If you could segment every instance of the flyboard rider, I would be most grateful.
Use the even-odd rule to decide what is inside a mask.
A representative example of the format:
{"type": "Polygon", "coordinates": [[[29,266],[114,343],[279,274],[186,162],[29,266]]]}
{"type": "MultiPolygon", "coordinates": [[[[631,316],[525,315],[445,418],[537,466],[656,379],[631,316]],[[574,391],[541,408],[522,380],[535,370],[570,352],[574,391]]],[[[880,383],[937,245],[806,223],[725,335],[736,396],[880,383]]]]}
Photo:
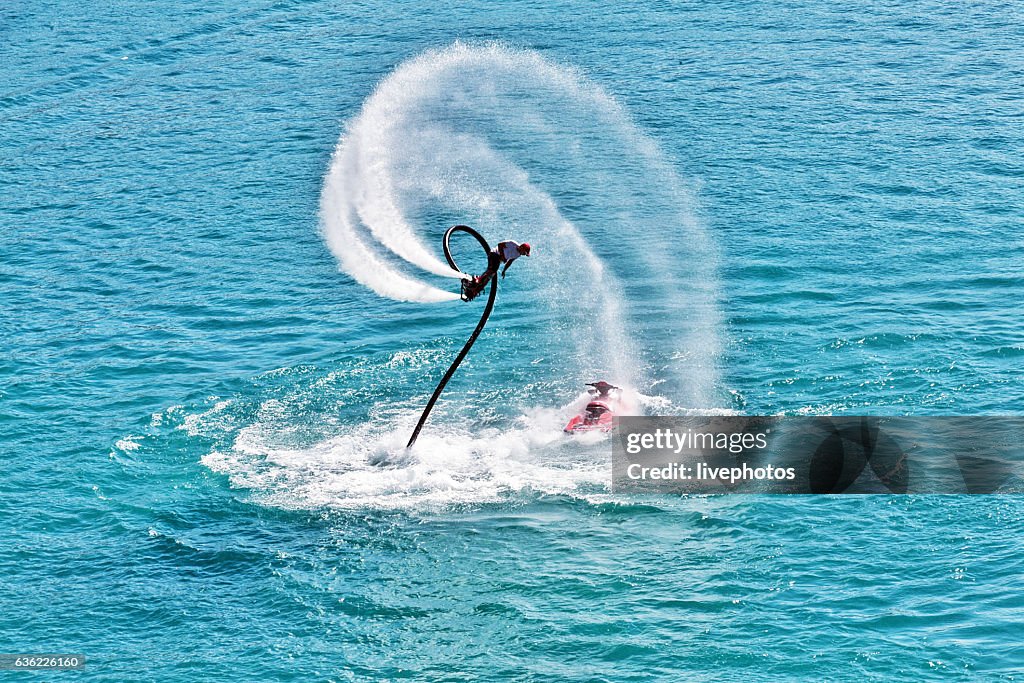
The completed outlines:
{"type": "Polygon", "coordinates": [[[500,242],[488,253],[488,266],[483,274],[463,281],[463,298],[468,301],[476,297],[493,276],[497,273],[499,266],[504,265],[501,274],[502,279],[513,262],[520,256],[530,256],[531,248],[529,243],[520,243],[509,240],[500,242]]]}

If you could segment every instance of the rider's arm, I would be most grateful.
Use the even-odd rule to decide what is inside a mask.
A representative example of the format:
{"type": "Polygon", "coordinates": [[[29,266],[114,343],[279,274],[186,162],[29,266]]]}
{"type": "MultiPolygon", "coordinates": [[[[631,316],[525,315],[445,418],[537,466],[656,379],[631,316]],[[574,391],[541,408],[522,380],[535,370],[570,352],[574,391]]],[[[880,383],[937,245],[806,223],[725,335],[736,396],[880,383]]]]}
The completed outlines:
{"type": "Polygon", "coordinates": [[[505,273],[515,260],[511,260],[507,262],[502,270],[501,277],[503,278],[505,277],[505,273]]]}

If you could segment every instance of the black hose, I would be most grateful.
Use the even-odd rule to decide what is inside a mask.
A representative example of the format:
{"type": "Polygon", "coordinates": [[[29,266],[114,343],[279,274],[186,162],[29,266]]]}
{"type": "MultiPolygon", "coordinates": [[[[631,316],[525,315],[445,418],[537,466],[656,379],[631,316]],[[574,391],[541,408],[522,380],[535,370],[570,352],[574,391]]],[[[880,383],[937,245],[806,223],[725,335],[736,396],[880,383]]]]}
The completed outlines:
{"type": "MultiPolygon", "coordinates": [[[[407,448],[413,447],[428,416],[444,388],[469,351],[484,327],[495,303],[497,288],[497,273],[491,275],[491,287],[487,303],[480,319],[475,329],[458,355],[438,384],[421,415],[408,443],[407,448]]],[[[476,238],[485,251],[485,255],[489,255],[490,248],[487,242],[479,233],[469,226],[457,225],[447,229],[443,239],[443,248],[446,259],[451,267],[457,271],[462,272],[451,255],[449,244],[449,239],[454,232],[465,232],[476,238]]]]}

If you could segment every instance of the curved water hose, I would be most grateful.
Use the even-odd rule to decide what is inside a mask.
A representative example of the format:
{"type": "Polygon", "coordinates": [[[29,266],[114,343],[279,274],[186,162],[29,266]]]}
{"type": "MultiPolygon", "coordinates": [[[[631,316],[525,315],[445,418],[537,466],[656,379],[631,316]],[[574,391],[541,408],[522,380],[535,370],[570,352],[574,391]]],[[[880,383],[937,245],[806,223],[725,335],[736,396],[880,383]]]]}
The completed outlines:
{"type": "MultiPolygon", "coordinates": [[[[412,447],[416,440],[428,416],[444,388],[476,340],[485,325],[494,305],[497,291],[497,278],[496,273],[491,276],[491,286],[488,300],[482,315],[475,329],[458,355],[438,384],[421,415],[408,443],[407,448],[412,447]]],[[[452,234],[456,232],[465,232],[474,237],[484,249],[486,255],[490,253],[490,248],[487,242],[479,233],[469,226],[457,225],[447,229],[443,239],[443,248],[445,256],[450,266],[457,271],[462,272],[451,255],[449,241],[452,234]]]]}

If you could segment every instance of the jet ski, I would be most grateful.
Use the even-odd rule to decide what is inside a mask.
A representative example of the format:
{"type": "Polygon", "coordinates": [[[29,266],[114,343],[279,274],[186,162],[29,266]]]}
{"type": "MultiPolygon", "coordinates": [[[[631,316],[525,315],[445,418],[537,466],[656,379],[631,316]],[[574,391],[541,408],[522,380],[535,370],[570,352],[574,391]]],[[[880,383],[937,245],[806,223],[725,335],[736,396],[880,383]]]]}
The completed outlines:
{"type": "Polygon", "coordinates": [[[563,431],[572,434],[595,431],[607,432],[612,430],[614,415],[619,406],[619,398],[621,394],[621,389],[604,381],[593,383],[587,383],[588,391],[591,397],[580,414],[573,416],[565,427],[563,431]]]}

